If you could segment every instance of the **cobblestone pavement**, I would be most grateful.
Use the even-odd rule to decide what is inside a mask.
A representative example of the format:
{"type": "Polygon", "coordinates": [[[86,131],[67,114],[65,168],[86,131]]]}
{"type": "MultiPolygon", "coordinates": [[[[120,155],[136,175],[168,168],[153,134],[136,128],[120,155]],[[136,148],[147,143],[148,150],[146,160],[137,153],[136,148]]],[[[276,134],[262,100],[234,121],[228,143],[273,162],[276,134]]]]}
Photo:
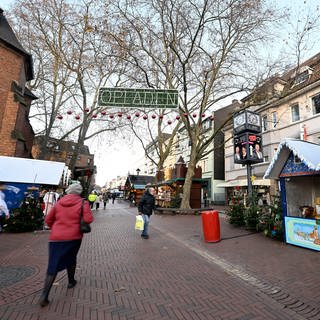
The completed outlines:
{"type": "Polygon", "coordinates": [[[48,232],[0,235],[0,282],[0,320],[26,320],[57,319],[61,320],[130,319],[146,319],[150,320],[165,319],[203,319],[232,320],[269,319],[291,320],[308,319],[313,320],[320,319],[319,303],[320,299],[320,257],[318,252],[292,246],[268,239],[261,234],[253,233],[230,226],[221,214],[220,220],[222,241],[215,243],[207,243],[203,241],[201,216],[152,216],[150,227],[150,239],[144,240],[134,228],[136,208],[129,208],[126,202],[119,202],[114,205],[108,204],[107,210],[98,210],[92,232],[85,236],[79,255],[76,276],[79,281],[75,289],[67,289],[67,280],[65,272],[61,272],[54,285],[50,295],[51,302],[47,308],[40,308],[37,304],[47,264],[47,242],[48,232]]]}

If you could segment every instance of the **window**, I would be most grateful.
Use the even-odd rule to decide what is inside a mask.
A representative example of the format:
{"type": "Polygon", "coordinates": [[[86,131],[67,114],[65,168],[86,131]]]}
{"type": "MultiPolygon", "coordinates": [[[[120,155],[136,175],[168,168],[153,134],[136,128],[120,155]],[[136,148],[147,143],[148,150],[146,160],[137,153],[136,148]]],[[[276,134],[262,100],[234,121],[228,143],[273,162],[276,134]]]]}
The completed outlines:
{"type": "Polygon", "coordinates": [[[313,110],[314,114],[316,114],[320,113],[320,94],[317,95],[312,98],[313,110]]]}
{"type": "Polygon", "coordinates": [[[272,112],[272,122],[274,129],[277,125],[277,113],[276,112],[272,112]]]}
{"type": "Polygon", "coordinates": [[[296,104],[292,106],[291,107],[291,112],[292,122],[295,122],[300,120],[299,107],[299,106],[300,105],[296,104]]]}
{"type": "Polygon", "coordinates": [[[297,75],[295,79],[294,84],[297,85],[306,81],[307,79],[308,81],[309,76],[309,72],[310,71],[306,70],[302,72],[297,75]]]}
{"type": "Polygon", "coordinates": [[[267,131],[268,129],[267,120],[267,116],[268,115],[262,117],[262,127],[263,131],[267,131]]]}

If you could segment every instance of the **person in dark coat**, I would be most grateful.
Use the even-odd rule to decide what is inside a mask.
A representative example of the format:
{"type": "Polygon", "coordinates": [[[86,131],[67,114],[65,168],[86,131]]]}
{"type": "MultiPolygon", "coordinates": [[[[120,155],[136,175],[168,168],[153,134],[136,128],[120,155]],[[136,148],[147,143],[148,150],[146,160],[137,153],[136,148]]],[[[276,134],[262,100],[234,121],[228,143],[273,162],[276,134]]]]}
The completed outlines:
{"type": "Polygon", "coordinates": [[[141,198],[139,203],[138,206],[138,211],[140,215],[142,215],[144,222],[144,228],[141,235],[142,238],[147,239],[149,238],[148,225],[149,227],[150,218],[155,208],[155,199],[154,195],[155,191],[154,188],[147,188],[145,192],[141,198]]]}
{"type": "Polygon", "coordinates": [[[71,184],[66,190],[67,195],[60,199],[48,213],[45,218],[46,224],[50,227],[49,246],[49,261],[44,286],[40,298],[39,303],[41,307],[46,307],[49,303],[48,297],[52,286],[58,272],[67,269],[68,281],[68,289],[73,288],[77,282],[74,277],[76,269],[77,258],[77,254],[79,250],[83,236],[80,230],[80,225],[81,211],[82,209],[83,220],[87,223],[91,224],[93,220],[93,216],[88,202],[81,198],[80,194],[82,193],[83,189],[80,183],[75,184],[71,184]]]}

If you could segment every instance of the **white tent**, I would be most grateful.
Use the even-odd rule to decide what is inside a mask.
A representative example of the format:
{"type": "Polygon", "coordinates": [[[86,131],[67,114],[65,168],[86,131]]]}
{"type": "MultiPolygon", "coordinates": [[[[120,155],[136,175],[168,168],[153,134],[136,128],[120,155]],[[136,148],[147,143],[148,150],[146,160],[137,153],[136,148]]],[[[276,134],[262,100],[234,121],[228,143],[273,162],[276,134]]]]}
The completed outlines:
{"type": "Polygon", "coordinates": [[[5,182],[27,183],[36,184],[40,184],[57,185],[59,184],[63,174],[66,167],[65,163],[52,161],[38,160],[23,158],[0,156],[0,181],[5,182]]]}

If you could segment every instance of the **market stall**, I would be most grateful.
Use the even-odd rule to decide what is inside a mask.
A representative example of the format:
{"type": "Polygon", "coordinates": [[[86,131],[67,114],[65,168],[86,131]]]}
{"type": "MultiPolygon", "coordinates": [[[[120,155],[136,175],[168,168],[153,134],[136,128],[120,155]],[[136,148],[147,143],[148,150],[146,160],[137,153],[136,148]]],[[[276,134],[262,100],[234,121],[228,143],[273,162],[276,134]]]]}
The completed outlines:
{"type": "Polygon", "coordinates": [[[35,191],[42,185],[58,186],[61,181],[68,179],[68,169],[63,162],[47,161],[12,157],[0,156],[0,180],[6,186],[4,191],[6,198],[6,202],[9,210],[19,207],[25,196],[28,191],[35,191]]]}
{"type": "Polygon", "coordinates": [[[300,140],[290,139],[286,139],[280,143],[276,153],[265,174],[264,178],[279,179],[279,186],[283,210],[285,237],[287,243],[315,250],[320,251],[320,145],[300,140]]]}
{"type": "Polygon", "coordinates": [[[140,175],[128,175],[128,176],[125,183],[124,190],[124,195],[125,199],[127,199],[132,203],[135,205],[139,202],[144,192],[147,185],[151,185],[154,181],[155,180],[154,176],[140,175]]]}

